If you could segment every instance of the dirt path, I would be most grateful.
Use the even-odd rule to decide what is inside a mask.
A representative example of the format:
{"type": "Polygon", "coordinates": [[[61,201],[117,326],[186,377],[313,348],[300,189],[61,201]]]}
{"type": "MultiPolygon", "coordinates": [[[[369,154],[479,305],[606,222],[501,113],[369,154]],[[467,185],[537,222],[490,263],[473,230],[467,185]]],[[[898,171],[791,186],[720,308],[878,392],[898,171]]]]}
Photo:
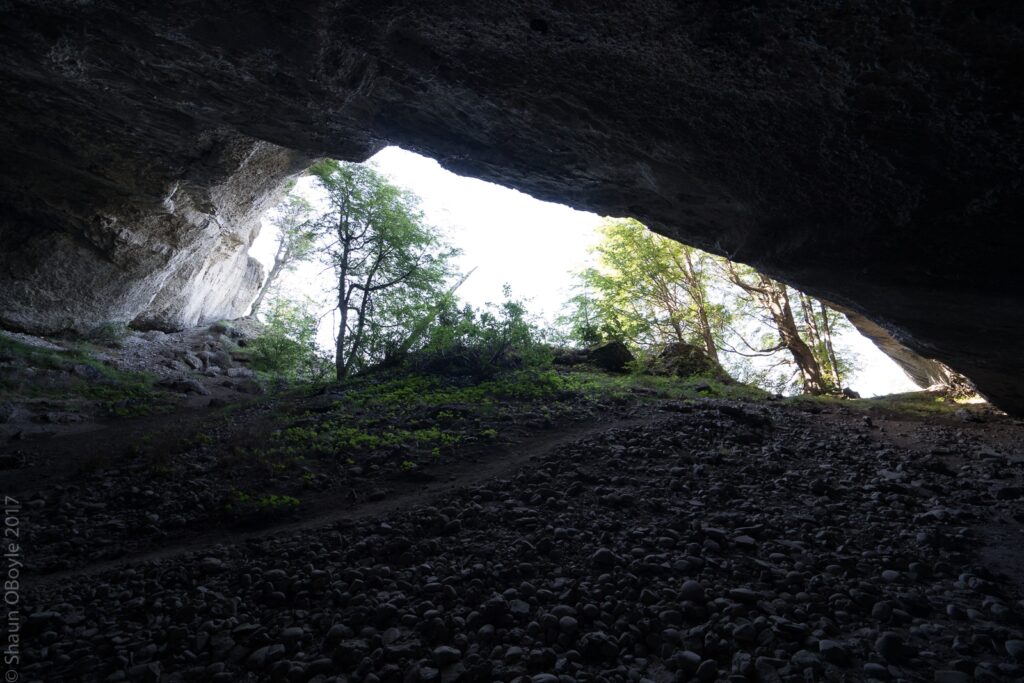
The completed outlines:
{"type": "Polygon", "coordinates": [[[427,473],[428,481],[423,481],[423,474],[418,475],[419,481],[396,477],[394,489],[385,499],[340,507],[337,495],[321,497],[304,506],[301,519],[264,525],[257,529],[219,528],[196,534],[186,541],[173,543],[158,550],[90,564],[84,567],[37,576],[32,581],[35,586],[42,587],[66,581],[71,578],[99,573],[140,563],[162,560],[200,551],[222,543],[241,544],[251,540],[323,527],[345,520],[356,521],[385,515],[395,511],[426,505],[458,489],[472,486],[508,475],[532,460],[548,455],[554,450],[587,438],[642,424],[655,424],[670,419],[661,413],[646,418],[626,419],[584,424],[543,432],[515,444],[498,444],[477,450],[453,464],[437,468],[444,480],[427,473]]]}

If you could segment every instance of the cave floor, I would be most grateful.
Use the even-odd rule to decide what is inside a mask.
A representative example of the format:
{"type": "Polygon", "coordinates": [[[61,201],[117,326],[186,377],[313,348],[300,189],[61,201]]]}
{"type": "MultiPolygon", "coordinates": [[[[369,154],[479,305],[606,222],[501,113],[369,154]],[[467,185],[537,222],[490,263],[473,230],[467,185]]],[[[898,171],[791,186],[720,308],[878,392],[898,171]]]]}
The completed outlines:
{"type": "MultiPolygon", "coordinates": [[[[535,407],[471,422],[477,437],[446,445],[438,458],[405,456],[378,439],[378,459],[347,458],[335,470],[284,457],[338,408],[337,398],[324,394],[284,401],[272,398],[205,413],[188,412],[112,423],[106,429],[18,445],[21,467],[3,472],[5,493],[16,501],[24,558],[22,680],[557,681],[787,680],[1021,680],[1024,670],[1024,424],[1001,415],[863,411],[840,404],[716,399],[615,401],[541,414],[535,407]]],[[[466,437],[467,406],[451,405],[421,422],[460,420],[466,437]]],[[[330,419],[351,450],[368,438],[330,419]]]]}

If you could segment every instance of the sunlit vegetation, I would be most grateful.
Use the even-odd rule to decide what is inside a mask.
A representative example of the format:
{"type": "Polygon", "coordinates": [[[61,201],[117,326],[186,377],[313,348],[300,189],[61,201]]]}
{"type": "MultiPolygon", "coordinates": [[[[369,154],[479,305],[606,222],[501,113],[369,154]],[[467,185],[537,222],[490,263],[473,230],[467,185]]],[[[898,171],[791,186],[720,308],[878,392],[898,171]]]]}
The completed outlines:
{"type": "MultiPolygon", "coordinates": [[[[253,367],[263,374],[292,382],[344,381],[385,368],[486,380],[525,370],[548,372],[557,346],[589,347],[609,342],[624,342],[634,355],[632,378],[658,374],[658,357],[668,345],[706,357],[700,386],[731,379],[775,393],[841,394],[855,361],[835,340],[850,324],[825,303],[747,267],[660,236],[633,219],[608,219],[601,230],[601,241],[594,248],[595,265],[578,273],[578,289],[554,327],[531,318],[525,304],[506,291],[504,301],[479,309],[461,304],[455,294],[467,275],[455,272],[452,259],[457,253],[424,218],[418,197],[394,185],[370,167],[324,159],[309,169],[323,200],[315,203],[290,192],[273,216],[278,235],[276,258],[253,312],[266,323],[266,331],[249,349],[253,367]],[[294,263],[317,258],[331,278],[335,347],[329,351],[318,349],[315,336],[322,318],[312,301],[290,301],[278,295],[264,298],[294,263]]],[[[687,375],[663,383],[688,381],[687,375]]]]}
{"type": "Polygon", "coordinates": [[[701,348],[707,356],[738,379],[768,389],[790,393],[798,391],[814,394],[839,393],[854,364],[833,340],[850,323],[823,302],[776,281],[752,269],[655,234],[635,220],[608,220],[601,229],[602,239],[594,249],[598,264],[579,273],[578,293],[571,299],[563,322],[573,340],[583,345],[612,340],[624,340],[640,355],[649,354],[671,343],[685,343],[701,348]]]}

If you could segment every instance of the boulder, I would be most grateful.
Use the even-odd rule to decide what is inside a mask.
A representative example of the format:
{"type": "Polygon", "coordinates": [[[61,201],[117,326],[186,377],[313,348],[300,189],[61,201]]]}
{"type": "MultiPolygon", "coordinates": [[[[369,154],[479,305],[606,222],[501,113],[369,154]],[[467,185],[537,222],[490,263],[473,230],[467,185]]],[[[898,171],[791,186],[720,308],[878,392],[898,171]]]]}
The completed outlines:
{"type": "Polygon", "coordinates": [[[667,345],[658,355],[649,369],[652,374],[668,376],[689,377],[694,376],[717,377],[727,376],[720,365],[709,357],[703,349],[697,346],[683,342],[676,342],[667,345]]]}
{"type": "Polygon", "coordinates": [[[192,393],[200,395],[210,395],[210,391],[202,384],[196,380],[182,377],[183,378],[169,378],[158,382],[158,386],[182,393],[192,393]]]}
{"type": "Polygon", "coordinates": [[[612,341],[590,349],[587,356],[588,362],[602,369],[613,372],[620,372],[625,370],[627,364],[634,360],[634,356],[625,344],[620,341],[612,341]]]}

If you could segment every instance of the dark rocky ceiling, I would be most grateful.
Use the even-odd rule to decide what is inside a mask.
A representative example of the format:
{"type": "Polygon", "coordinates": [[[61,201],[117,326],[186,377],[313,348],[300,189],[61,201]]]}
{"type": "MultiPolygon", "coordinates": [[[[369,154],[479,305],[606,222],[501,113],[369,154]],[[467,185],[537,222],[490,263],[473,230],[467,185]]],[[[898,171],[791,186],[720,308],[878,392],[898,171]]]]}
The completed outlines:
{"type": "Polygon", "coordinates": [[[411,0],[404,2],[39,2],[0,5],[4,164],[0,181],[0,321],[28,329],[82,326],[104,319],[134,320],[138,325],[175,326],[236,309],[257,274],[243,256],[258,215],[284,178],[317,154],[361,160],[389,142],[435,157],[449,169],[518,188],[535,196],[607,214],[636,216],[660,232],[742,261],[873,318],[910,347],[968,374],[986,394],[1009,411],[1024,412],[1024,312],[1020,274],[1022,193],[1022,4],[984,1],[708,2],[547,0],[494,3],[411,0]]]}

